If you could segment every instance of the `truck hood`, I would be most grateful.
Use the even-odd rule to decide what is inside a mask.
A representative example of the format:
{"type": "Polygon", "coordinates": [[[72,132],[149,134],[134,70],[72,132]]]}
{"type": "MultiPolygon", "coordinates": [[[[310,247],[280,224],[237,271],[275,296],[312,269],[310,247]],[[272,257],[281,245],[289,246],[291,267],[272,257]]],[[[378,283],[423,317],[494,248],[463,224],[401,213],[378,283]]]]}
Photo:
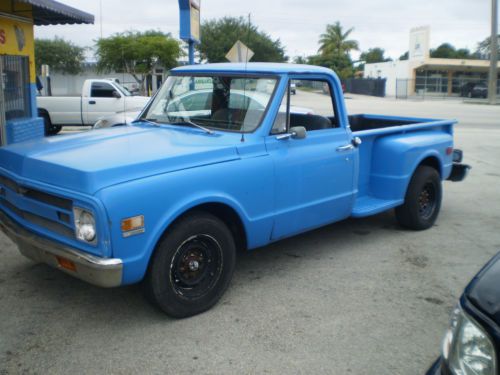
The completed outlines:
{"type": "Polygon", "coordinates": [[[126,126],[87,132],[74,135],[64,135],[31,142],[22,143],[0,148],[0,167],[27,179],[34,180],[88,194],[92,194],[105,187],[124,182],[149,176],[195,167],[239,159],[235,135],[230,133],[218,133],[208,134],[196,129],[184,128],[175,128],[167,126],[157,127],[149,126],[126,126]]]}
{"type": "Polygon", "coordinates": [[[471,302],[491,319],[500,325],[500,252],[493,259],[488,262],[485,266],[474,278],[467,287],[465,291],[465,295],[471,302]]]}

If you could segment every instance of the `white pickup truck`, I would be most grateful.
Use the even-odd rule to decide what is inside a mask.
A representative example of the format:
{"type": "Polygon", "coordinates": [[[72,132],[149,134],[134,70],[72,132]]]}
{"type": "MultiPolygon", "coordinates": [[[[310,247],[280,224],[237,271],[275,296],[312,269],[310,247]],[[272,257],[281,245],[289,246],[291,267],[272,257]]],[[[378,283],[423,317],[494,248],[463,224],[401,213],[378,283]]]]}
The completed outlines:
{"type": "Polygon", "coordinates": [[[47,135],[57,134],[61,130],[62,126],[91,126],[101,117],[113,114],[120,111],[127,111],[140,110],[145,106],[150,97],[138,96],[133,96],[128,90],[112,79],[89,79],[84,82],[80,96],[37,96],[38,115],[44,119],[46,132],[47,135]]]}

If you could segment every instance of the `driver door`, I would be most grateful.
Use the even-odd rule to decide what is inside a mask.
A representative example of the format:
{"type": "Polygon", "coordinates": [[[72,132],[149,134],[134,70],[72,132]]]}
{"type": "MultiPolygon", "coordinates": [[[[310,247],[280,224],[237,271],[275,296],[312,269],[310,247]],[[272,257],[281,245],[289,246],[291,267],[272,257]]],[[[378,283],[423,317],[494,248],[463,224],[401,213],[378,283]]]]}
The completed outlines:
{"type": "Polygon", "coordinates": [[[339,126],[336,119],[334,101],[330,94],[326,95],[322,92],[325,82],[330,87],[327,81],[315,81],[301,80],[296,82],[296,95],[290,95],[290,85],[288,94],[284,98],[270,135],[266,139],[267,149],[273,160],[275,173],[275,219],[272,239],[277,240],[306,230],[349,217],[352,209],[354,198],[354,171],[358,150],[351,144],[351,134],[344,128],[339,126]],[[279,137],[289,132],[290,126],[304,126],[307,131],[306,138],[279,137]],[[287,120],[286,111],[288,107],[290,115],[287,120]]]}

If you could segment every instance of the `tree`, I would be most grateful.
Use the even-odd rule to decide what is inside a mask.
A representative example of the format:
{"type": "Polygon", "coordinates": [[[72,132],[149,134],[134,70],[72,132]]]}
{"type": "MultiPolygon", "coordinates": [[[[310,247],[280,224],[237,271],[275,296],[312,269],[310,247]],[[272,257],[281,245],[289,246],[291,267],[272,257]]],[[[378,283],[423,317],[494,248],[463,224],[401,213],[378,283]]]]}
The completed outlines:
{"type": "Polygon", "coordinates": [[[327,25],[325,33],[321,34],[319,42],[320,44],[319,52],[324,55],[328,55],[330,54],[337,55],[348,54],[352,50],[358,50],[358,42],[354,40],[349,40],[347,39],[351,33],[354,29],[352,28],[344,32],[340,22],[337,21],[335,24],[331,24],[327,25]]]}
{"type": "Polygon", "coordinates": [[[114,71],[117,72],[125,72],[133,76],[138,84],[143,87],[146,76],[153,73],[155,66],[160,65],[166,69],[170,69],[178,65],[177,60],[182,55],[182,51],[179,42],[171,37],[170,34],[166,34],[159,31],[149,30],[151,31],[139,32],[130,31],[115,34],[107,38],[99,39],[96,43],[96,47],[97,67],[99,71],[104,72],[114,71]]]}
{"type": "Polygon", "coordinates": [[[373,48],[372,48],[365,52],[361,53],[360,58],[360,60],[362,60],[366,63],[374,63],[391,61],[391,59],[384,56],[385,52],[385,50],[381,48],[377,47],[373,48]]]}
{"type": "Polygon", "coordinates": [[[310,56],[308,60],[310,64],[327,67],[335,71],[342,80],[350,77],[354,74],[354,70],[352,60],[350,56],[350,50],[358,50],[358,41],[347,39],[353,30],[352,28],[344,32],[342,27],[338,21],[337,23],[327,25],[325,33],[321,34],[319,41],[320,46],[318,55],[310,56]]]}
{"type": "Polygon", "coordinates": [[[401,61],[410,59],[409,58],[409,51],[407,51],[399,57],[400,62],[401,61]]]}
{"type": "Polygon", "coordinates": [[[82,70],[82,63],[85,57],[84,55],[85,49],[61,38],[56,37],[53,40],[49,39],[35,39],[35,65],[38,73],[40,73],[41,67],[44,63],[50,66],[51,70],[67,74],[79,74],[82,70]]]}
{"type": "MultiPolygon", "coordinates": [[[[491,48],[491,37],[487,37],[487,38],[480,42],[479,42],[475,53],[478,58],[485,59],[489,59],[491,51],[490,46],[491,48]]],[[[499,48],[498,49],[499,53],[498,51],[499,58],[500,60],[500,36],[499,34],[497,38],[499,48]]]]}
{"type": "Polygon", "coordinates": [[[308,58],[304,56],[296,56],[295,58],[294,56],[293,63],[296,64],[307,64],[308,62],[308,58]]]}
{"type": "Polygon", "coordinates": [[[210,62],[223,62],[227,61],[225,56],[236,42],[239,40],[249,47],[255,53],[251,61],[266,62],[284,62],[289,59],[285,54],[285,50],[281,43],[280,39],[273,40],[268,34],[258,29],[258,27],[250,23],[242,17],[238,18],[230,17],[225,17],[220,19],[215,19],[204,22],[201,27],[201,43],[197,46],[202,58],[210,62]]]}
{"type": "Polygon", "coordinates": [[[430,54],[431,58],[438,58],[459,59],[469,59],[474,57],[469,50],[465,48],[457,49],[449,43],[443,43],[435,49],[431,49],[430,54]]]}

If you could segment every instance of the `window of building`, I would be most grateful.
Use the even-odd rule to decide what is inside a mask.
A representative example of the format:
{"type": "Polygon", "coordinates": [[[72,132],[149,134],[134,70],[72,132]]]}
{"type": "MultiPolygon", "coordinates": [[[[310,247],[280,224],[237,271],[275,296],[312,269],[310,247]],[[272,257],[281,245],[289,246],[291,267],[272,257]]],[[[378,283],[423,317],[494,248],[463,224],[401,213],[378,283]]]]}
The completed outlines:
{"type": "Polygon", "coordinates": [[[22,56],[16,56],[2,55],[0,58],[0,86],[3,92],[2,96],[3,100],[2,106],[5,113],[5,118],[7,121],[15,119],[27,118],[31,117],[31,105],[30,107],[31,96],[29,82],[29,68],[28,57],[22,56]]]}

